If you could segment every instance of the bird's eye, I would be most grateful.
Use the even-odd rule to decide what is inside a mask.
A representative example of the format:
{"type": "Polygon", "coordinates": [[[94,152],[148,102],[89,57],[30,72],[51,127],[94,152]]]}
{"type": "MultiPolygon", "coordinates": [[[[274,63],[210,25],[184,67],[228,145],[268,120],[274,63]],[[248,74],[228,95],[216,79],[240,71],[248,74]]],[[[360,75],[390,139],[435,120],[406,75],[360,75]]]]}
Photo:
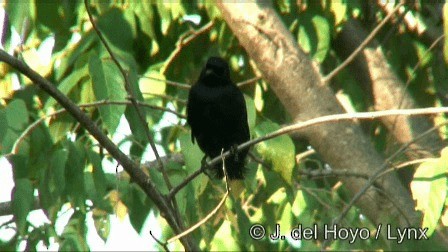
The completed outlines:
{"type": "Polygon", "coordinates": [[[224,69],[223,69],[219,67],[214,67],[213,70],[215,73],[216,74],[219,76],[223,76],[224,74],[224,69]]]}

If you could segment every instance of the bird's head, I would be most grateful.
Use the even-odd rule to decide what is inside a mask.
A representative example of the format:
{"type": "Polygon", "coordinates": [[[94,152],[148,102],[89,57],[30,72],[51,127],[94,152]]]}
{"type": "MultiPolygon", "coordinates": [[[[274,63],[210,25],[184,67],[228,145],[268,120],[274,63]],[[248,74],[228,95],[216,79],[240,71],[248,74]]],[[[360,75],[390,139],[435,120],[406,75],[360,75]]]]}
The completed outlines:
{"type": "Polygon", "coordinates": [[[217,57],[212,57],[210,58],[209,58],[204,69],[202,70],[200,78],[204,83],[205,84],[211,86],[222,86],[227,85],[232,83],[230,79],[230,73],[229,66],[227,62],[221,58],[217,57]]]}

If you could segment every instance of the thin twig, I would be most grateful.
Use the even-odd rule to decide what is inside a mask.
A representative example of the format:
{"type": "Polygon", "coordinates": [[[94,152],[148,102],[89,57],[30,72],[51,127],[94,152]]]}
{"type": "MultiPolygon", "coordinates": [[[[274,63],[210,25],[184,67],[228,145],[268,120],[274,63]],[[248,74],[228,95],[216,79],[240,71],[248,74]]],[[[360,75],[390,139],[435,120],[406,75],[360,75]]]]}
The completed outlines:
{"type": "MultiPolygon", "coordinates": [[[[47,115],[42,116],[27,127],[21,134],[14,143],[12,149],[11,154],[15,154],[18,153],[19,147],[23,141],[39,124],[43,122],[46,118],[56,116],[62,113],[66,112],[66,109],[61,109],[47,115]]],[[[105,100],[101,101],[94,102],[90,103],[82,104],[77,105],[82,108],[93,107],[107,105],[128,105],[132,103],[129,101],[110,101],[105,100]]],[[[138,105],[146,107],[172,113],[182,118],[185,118],[185,116],[175,111],[170,109],[152,105],[142,102],[138,101],[138,105]]]]}
{"type": "MultiPolygon", "coordinates": [[[[363,188],[355,195],[345,207],[338,217],[333,220],[332,225],[337,225],[348,213],[351,208],[362,195],[374,184],[376,180],[388,173],[390,171],[394,170],[394,168],[387,170],[388,164],[396,157],[403,152],[412,144],[429,134],[436,129],[442,125],[448,123],[446,122],[439,125],[428,130],[412,140],[408,143],[404,145],[398,150],[393,154],[385,160],[384,164],[377,170],[375,172],[367,181],[363,188]]],[[[321,247],[323,251],[331,241],[326,240],[322,243],[321,247]]],[[[408,225],[411,226],[411,223],[406,219],[408,222],[408,225]]],[[[406,215],[402,215],[405,217],[406,218],[406,215]]],[[[411,110],[413,109],[408,109],[411,110]]]]}
{"type": "MultiPolygon", "coordinates": [[[[250,140],[238,146],[237,151],[240,151],[258,143],[286,134],[324,123],[351,120],[362,120],[360,119],[371,120],[377,118],[389,116],[404,115],[410,116],[430,114],[447,113],[448,111],[448,107],[428,107],[430,108],[412,109],[400,109],[380,111],[370,112],[362,112],[328,115],[312,119],[287,126],[284,127],[278,130],[256,139],[250,140]]],[[[187,184],[201,173],[202,169],[200,168],[186,178],[182,183],[175,187],[169,192],[168,197],[172,197],[187,184]]],[[[207,163],[208,167],[212,167],[220,161],[219,155],[207,163]]],[[[225,159],[230,155],[230,151],[226,151],[223,155],[225,159]]]]}
{"type": "Polygon", "coordinates": [[[204,26],[197,30],[191,30],[180,36],[175,49],[165,61],[165,64],[161,72],[165,74],[167,70],[174,60],[174,59],[178,57],[184,47],[188,45],[198,37],[202,34],[208,31],[212,28],[214,24],[214,20],[211,20],[211,21],[204,25],[204,26]]]}
{"type": "Polygon", "coordinates": [[[434,160],[434,158],[422,158],[420,159],[412,160],[404,162],[395,166],[390,170],[398,170],[406,167],[409,166],[422,163],[425,162],[434,160]]]}
{"type": "MultiPolygon", "coordinates": [[[[168,80],[162,79],[156,77],[141,75],[138,76],[141,78],[145,78],[150,79],[156,81],[163,82],[169,85],[179,88],[179,89],[188,90],[191,88],[191,85],[185,83],[168,80]]],[[[258,76],[242,81],[235,84],[239,87],[242,87],[246,85],[250,84],[259,80],[263,78],[259,76],[258,76]]]]}
{"type": "MultiPolygon", "coordinates": [[[[314,179],[328,177],[332,176],[337,177],[357,177],[361,178],[368,179],[368,175],[350,171],[348,170],[318,169],[313,170],[311,169],[301,169],[299,170],[298,171],[298,175],[302,175],[307,176],[312,179],[314,179]]],[[[260,164],[266,168],[272,171],[272,167],[261,159],[253,154],[254,153],[249,152],[249,155],[255,162],[260,164]]],[[[298,164],[299,160],[297,156],[302,155],[310,155],[315,153],[315,149],[311,149],[303,153],[296,155],[296,163],[297,161],[298,164]]],[[[300,158],[301,159],[304,157],[300,158]]]]}
{"type": "Polygon", "coordinates": [[[345,169],[344,170],[324,169],[310,170],[312,169],[300,169],[299,171],[298,169],[298,174],[310,177],[312,179],[328,177],[332,176],[337,177],[354,177],[368,179],[370,175],[366,174],[363,174],[355,172],[350,171],[345,169]]]}
{"type": "MultiPolygon", "coordinates": [[[[410,76],[414,76],[415,73],[420,66],[423,62],[423,60],[426,56],[445,36],[443,33],[441,36],[437,38],[425,52],[413,68],[407,79],[406,83],[404,85],[404,91],[406,91],[408,88],[412,80],[410,76]]],[[[405,94],[407,93],[403,92],[402,92],[399,100],[398,109],[401,108],[405,99],[405,94]]],[[[395,117],[394,121],[392,125],[392,132],[394,131],[399,117],[395,117]]],[[[393,135],[389,135],[389,137],[388,142],[392,136],[393,135]]]]}
{"type": "MultiPolygon", "coordinates": [[[[125,88],[129,96],[129,99],[132,103],[137,113],[138,117],[140,121],[143,126],[144,131],[148,141],[159,165],[159,168],[161,172],[168,189],[171,190],[172,186],[165,168],[163,163],[158,152],[154,141],[149,130],[144,114],[140,109],[130,84],[128,73],[124,69],[118,60],[115,56],[97,25],[93,18],[92,14],[89,7],[88,0],[84,0],[85,7],[89,17],[91,23],[93,28],[108,52],[113,61],[118,68],[124,79],[125,83],[125,88]]],[[[176,200],[173,196],[171,199],[173,207],[175,208],[174,211],[179,226],[182,228],[182,223],[180,215],[178,209],[176,200]]]]}
{"type": "MultiPolygon", "coordinates": [[[[133,93],[129,79],[128,74],[124,69],[118,60],[107,42],[102,34],[93,18],[92,14],[90,10],[88,0],[84,0],[85,7],[91,23],[94,30],[100,39],[102,43],[105,47],[114,63],[118,68],[124,79],[125,83],[125,88],[134,107],[142,124],[149,143],[154,153],[157,160],[160,160],[160,157],[152,137],[147,126],[147,123],[144,116],[137,103],[137,101],[133,93]]],[[[171,184],[169,180],[165,170],[162,162],[160,161],[159,164],[161,171],[162,169],[163,176],[168,187],[170,188],[171,184]]]]}
{"type": "MultiPolygon", "coordinates": [[[[333,208],[332,206],[331,206],[322,199],[318,195],[313,192],[312,192],[314,188],[309,188],[304,186],[300,186],[300,190],[301,189],[310,195],[315,198],[316,202],[317,201],[323,206],[327,209],[329,210],[333,208]]],[[[327,193],[331,194],[331,192],[329,192],[327,193]]]]}
{"type": "Polygon", "coordinates": [[[167,245],[166,241],[165,243],[162,242],[153,235],[151,230],[150,229],[149,233],[152,238],[161,246],[163,247],[165,251],[169,251],[169,250],[167,246],[167,245]]]}
{"type": "MultiPolygon", "coordinates": [[[[422,133],[422,134],[415,138],[411,141],[407,143],[395,153],[397,157],[397,155],[405,151],[406,147],[407,148],[414,143],[415,143],[427,135],[438,129],[443,126],[448,125],[448,121],[445,122],[441,123],[422,133]]],[[[396,166],[394,166],[386,170],[378,176],[380,177],[390,172],[395,171],[409,165],[422,162],[433,159],[434,158],[423,158],[425,159],[420,159],[406,162],[396,166]]]]}
{"type": "Polygon", "coordinates": [[[168,80],[157,78],[156,77],[140,75],[139,77],[142,78],[150,79],[156,81],[163,82],[169,85],[176,87],[180,89],[189,90],[191,87],[191,85],[184,83],[168,80]]]}
{"type": "Polygon", "coordinates": [[[358,47],[355,51],[353,51],[351,55],[342,63],[327,75],[322,78],[322,82],[326,84],[333,78],[343,69],[349,64],[353,61],[356,56],[371,42],[380,30],[398,10],[402,7],[404,3],[400,2],[380,23],[358,47]]]}
{"type": "MultiPolygon", "coordinates": [[[[10,55],[5,51],[0,49],[0,61],[4,62],[31,80],[36,85],[52,97],[74,117],[109,153],[126,171],[142,189],[155,204],[169,224],[173,228],[174,232],[178,233],[182,231],[178,223],[171,207],[152,181],[148,177],[139,167],[138,165],[119,149],[86,114],[78,106],[59,90],[56,88],[57,86],[49,81],[32,69],[24,62],[10,55]]],[[[188,239],[182,239],[182,243],[188,251],[198,247],[188,239]]]]}
{"type": "Polygon", "coordinates": [[[222,168],[224,173],[226,185],[226,191],[223,197],[217,206],[204,218],[183,232],[167,240],[167,244],[168,244],[179,239],[184,236],[187,235],[195,230],[206,222],[212,217],[216,214],[216,213],[222,206],[225,202],[229,194],[230,189],[229,187],[228,178],[225,166],[225,160],[223,156],[223,150],[225,149],[222,149],[220,158],[222,159],[223,164],[222,168]]]}
{"type": "Polygon", "coordinates": [[[170,101],[175,101],[183,105],[186,105],[187,101],[185,99],[181,99],[173,96],[162,94],[153,93],[149,92],[142,92],[142,94],[147,95],[149,95],[162,98],[163,99],[170,101]]]}
{"type": "Polygon", "coordinates": [[[246,85],[256,82],[261,79],[263,78],[259,76],[256,76],[252,78],[241,82],[238,82],[236,85],[240,88],[246,85]]]}
{"type": "Polygon", "coordinates": [[[169,199],[173,197],[177,194],[177,192],[181,190],[183,188],[190,182],[195,178],[202,173],[203,170],[202,167],[200,168],[191,174],[186,178],[178,185],[173,188],[170,191],[167,196],[169,199]]]}
{"type": "Polygon", "coordinates": [[[305,158],[316,153],[316,151],[312,148],[296,155],[295,157],[296,159],[296,163],[298,163],[305,158]]]}

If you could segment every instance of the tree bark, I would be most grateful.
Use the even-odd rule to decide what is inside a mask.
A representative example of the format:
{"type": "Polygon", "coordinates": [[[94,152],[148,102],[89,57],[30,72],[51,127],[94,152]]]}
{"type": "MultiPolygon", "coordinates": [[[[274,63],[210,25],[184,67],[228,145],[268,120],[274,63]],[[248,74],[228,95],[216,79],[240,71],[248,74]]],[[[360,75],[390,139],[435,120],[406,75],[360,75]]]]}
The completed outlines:
{"type": "MultiPolygon", "coordinates": [[[[317,68],[300,48],[271,5],[262,0],[255,3],[233,4],[221,0],[218,5],[227,23],[262,73],[264,78],[271,86],[275,93],[295,122],[330,114],[344,113],[332,90],[321,81],[322,77],[317,68]]],[[[301,132],[309,141],[315,149],[333,169],[351,170],[367,174],[372,174],[384,164],[385,160],[376,151],[357,123],[353,122],[340,122],[311,128],[301,132]]],[[[393,172],[377,181],[383,192],[371,188],[355,203],[369,219],[375,223],[393,223],[405,226],[419,224],[419,218],[414,209],[414,204],[410,195],[393,172]]],[[[343,182],[353,197],[366,184],[366,179],[354,178],[344,178],[343,182]]]]}
{"type": "MultiPolygon", "coordinates": [[[[388,64],[385,56],[375,40],[370,47],[365,48],[350,66],[353,72],[358,73],[354,76],[372,98],[375,110],[383,110],[416,108],[416,104],[414,100],[407,90],[404,84],[396,75],[388,64]]],[[[432,122],[425,117],[394,116],[381,118],[381,120],[395,138],[401,144],[406,144],[433,127],[432,122]]],[[[358,46],[368,34],[356,20],[350,20],[344,27],[334,42],[334,46],[338,54],[345,57],[358,46]]],[[[406,154],[412,158],[434,157],[442,149],[444,145],[439,135],[435,131],[411,145],[409,149],[412,150],[406,154]]]]}

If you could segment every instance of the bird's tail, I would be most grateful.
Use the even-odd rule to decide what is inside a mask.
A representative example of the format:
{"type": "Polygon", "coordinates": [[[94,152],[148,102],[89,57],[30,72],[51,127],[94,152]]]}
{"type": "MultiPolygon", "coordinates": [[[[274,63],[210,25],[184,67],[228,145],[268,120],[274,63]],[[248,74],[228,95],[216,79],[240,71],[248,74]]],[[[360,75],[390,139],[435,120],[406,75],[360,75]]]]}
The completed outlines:
{"type": "MultiPolygon", "coordinates": [[[[247,154],[247,150],[244,150],[237,153],[237,158],[235,158],[235,155],[231,155],[226,159],[225,160],[225,166],[228,178],[231,180],[240,180],[244,179],[244,176],[246,171],[245,162],[245,158],[247,154]]],[[[216,164],[214,168],[216,172],[216,177],[221,180],[224,176],[222,165],[223,165],[221,161],[220,163],[216,164]]]]}

